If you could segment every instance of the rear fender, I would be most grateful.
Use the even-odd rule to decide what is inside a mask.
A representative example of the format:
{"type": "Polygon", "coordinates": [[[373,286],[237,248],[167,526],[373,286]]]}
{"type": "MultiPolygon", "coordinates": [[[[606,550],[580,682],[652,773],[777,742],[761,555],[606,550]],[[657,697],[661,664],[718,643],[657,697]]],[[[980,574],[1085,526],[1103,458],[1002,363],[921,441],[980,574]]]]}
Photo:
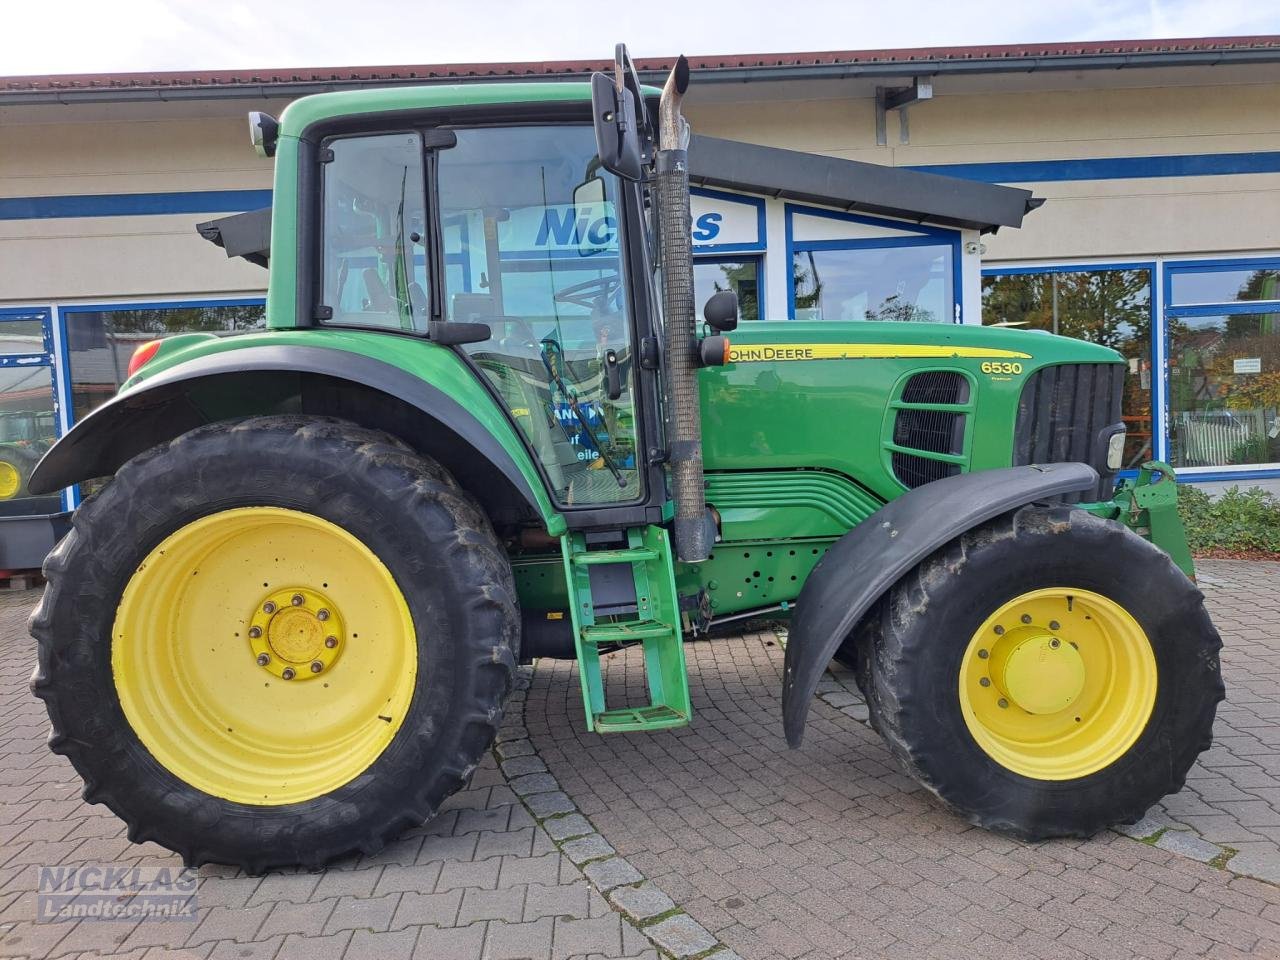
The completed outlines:
{"type": "Polygon", "coordinates": [[[837,650],[874,603],[910,569],[946,543],[970,529],[1008,511],[1039,499],[1095,487],[1099,477],[1092,467],[1079,463],[1022,466],[963,474],[919,486],[890,502],[835,542],[808,577],[798,597],[786,645],[783,696],[784,728],[789,745],[797,748],[802,741],[809,706],[824,670],[837,650]]]}
{"type": "MultiPolygon", "coordinates": [[[[320,347],[264,345],[211,353],[174,365],[131,387],[84,418],[46,453],[28,480],[32,493],[50,492],[87,479],[110,475],[135,455],[208,422],[263,413],[292,412],[339,417],[396,434],[422,452],[435,457],[487,506],[516,507],[525,517],[538,517],[554,534],[563,521],[550,502],[536,470],[515,436],[499,437],[472,412],[435,385],[395,365],[355,352],[320,347]]],[[[485,395],[471,398],[472,403],[491,402],[485,395]]]]}

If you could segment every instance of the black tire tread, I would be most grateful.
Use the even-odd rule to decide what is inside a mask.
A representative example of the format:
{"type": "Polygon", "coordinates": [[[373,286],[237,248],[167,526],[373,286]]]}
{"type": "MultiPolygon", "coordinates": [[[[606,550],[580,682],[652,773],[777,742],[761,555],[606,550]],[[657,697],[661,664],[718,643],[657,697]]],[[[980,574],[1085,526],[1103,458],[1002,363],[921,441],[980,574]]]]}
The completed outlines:
{"type": "MultiPolygon", "coordinates": [[[[124,820],[131,841],[152,840],[176,850],[191,867],[208,862],[232,863],[253,874],[298,863],[312,869],[354,853],[374,854],[399,833],[434,816],[443,800],[466,784],[496,736],[519,657],[519,614],[513,575],[505,552],[478,502],[439,464],[418,454],[395,437],[336,419],[289,415],[256,417],[207,425],[144,452],[121,467],[114,479],[76,511],[70,531],[44,561],[45,591],[28,622],[39,652],[30,690],[45,703],[51,722],[49,748],[68,757],[84,781],[84,800],[104,804],[124,820]],[[421,516],[442,564],[465,572],[480,587],[464,600],[472,621],[485,627],[456,638],[474,681],[469,703],[454,714],[457,730],[451,749],[433,778],[409,769],[398,771],[407,784],[394,809],[337,813],[350,821],[340,827],[314,831],[316,843],[281,848],[268,828],[249,813],[239,812],[233,830],[244,834],[242,843],[207,846],[191,842],[192,832],[165,831],[138,803],[129,779],[112,775],[116,760],[137,743],[113,694],[91,688],[82,666],[94,656],[88,645],[103,642],[85,611],[85,589],[112,597],[113,573],[98,560],[105,537],[118,536],[122,516],[126,529],[144,524],[148,498],[174,458],[214,458],[247,447],[258,449],[264,440],[286,460],[291,450],[323,450],[334,459],[335,470],[362,477],[392,498],[406,517],[421,516]]],[[[207,817],[221,802],[188,787],[170,800],[187,817],[207,817]]],[[[213,512],[207,504],[191,503],[192,512],[213,512]]],[[[424,730],[408,732],[425,744],[424,730]]],[[[155,544],[143,544],[142,555],[155,544]]]]}
{"type": "Polygon", "coordinates": [[[907,574],[862,622],[854,638],[860,679],[872,723],[909,774],[953,810],[976,825],[1032,841],[1055,836],[1087,837],[1112,824],[1137,822],[1159,798],[1181,789],[1197,756],[1211,745],[1216,706],[1225,696],[1219,665],[1220,637],[1205,611],[1202,594],[1163,551],[1114,522],[1063,505],[1029,505],[970,531],[941,548],[907,574]],[[1162,737],[1152,751],[1153,769],[1137,791],[1119,795],[1107,816],[1092,816],[1086,811],[1043,815],[1021,823],[969,796],[949,775],[958,761],[947,746],[912,735],[922,718],[938,713],[938,704],[920,689],[923,662],[937,655],[936,636],[919,629],[919,622],[931,605],[942,603],[946,588],[977,554],[1000,541],[1016,541],[1030,534],[1051,536],[1063,533],[1079,535],[1097,551],[1122,551],[1132,566],[1128,575],[1161,593],[1170,623],[1180,623],[1179,635],[1195,645],[1194,659],[1201,672],[1171,707],[1179,711],[1178,728],[1192,734],[1184,737],[1162,737]]]}

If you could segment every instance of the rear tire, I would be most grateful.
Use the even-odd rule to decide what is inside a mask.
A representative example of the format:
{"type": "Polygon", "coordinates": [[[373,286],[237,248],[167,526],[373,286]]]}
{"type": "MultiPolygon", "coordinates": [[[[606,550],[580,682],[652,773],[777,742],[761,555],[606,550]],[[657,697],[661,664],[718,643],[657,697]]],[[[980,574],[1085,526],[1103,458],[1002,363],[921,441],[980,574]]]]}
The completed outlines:
{"type": "Polygon", "coordinates": [[[39,646],[32,688],[51,714],[50,748],[67,756],[85,781],[84,799],[106,804],[126,823],[135,843],[150,840],[179,852],[190,866],[210,861],[237,865],[253,873],[300,863],[311,868],[355,852],[374,853],[400,832],[433,817],[442,800],[466,784],[495,736],[519,654],[519,616],[511,566],[486,517],[438,464],[419,456],[393,438],[346,422],[280,415],[203,426],[126,463],[110,483],[76,512],[72,530],[46,559],[44,595],[29,624],[39,646]],[[265,661],[250,641],[267,599],[294,618],[288,630],[264,619],[253,644],[274,643],[265,661]]]}
{"type": "Polygon", "coordinates": [[[1210,745],[1217,703],[1225,696],[1219,668],[1220,639],[1203,606],[1203,596],[1162,551],[1120,525],[1065,506],[1030,505],[969,532],[935,553],[900,581],[865,622],[856,639],[871,716],[891,750],[921,784],[972,823],[1032,841],[1055,836],[1088,836],[1111,824],[1136,822],[1158,799],[1181,788],[1198,754],[1210,745]]]}

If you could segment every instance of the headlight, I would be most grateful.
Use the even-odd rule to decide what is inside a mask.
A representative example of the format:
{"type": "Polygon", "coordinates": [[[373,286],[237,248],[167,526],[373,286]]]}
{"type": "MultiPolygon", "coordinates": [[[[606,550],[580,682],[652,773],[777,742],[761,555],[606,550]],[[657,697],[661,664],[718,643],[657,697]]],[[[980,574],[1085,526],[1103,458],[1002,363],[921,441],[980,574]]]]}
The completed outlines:
{"type": "Polygon", "coordinates": [[[1120,469],[1123,462],[1123,454],[1126,437],[1126,433],[1123,429],[1111,435],[1108,441],[1106,463],[1108,468],[1113,471],[1120,469]]]}

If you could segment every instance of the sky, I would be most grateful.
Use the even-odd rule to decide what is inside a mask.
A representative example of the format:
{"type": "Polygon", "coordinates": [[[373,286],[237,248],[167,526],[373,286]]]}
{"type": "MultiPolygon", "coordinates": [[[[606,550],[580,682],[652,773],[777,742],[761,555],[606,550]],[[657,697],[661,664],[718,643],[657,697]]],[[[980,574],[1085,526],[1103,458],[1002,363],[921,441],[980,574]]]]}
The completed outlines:
{"type": "Polygon", "coordinates": [[[609,58],[615,42],[626,41],[633,56],[800,51],[1087,40],[1280,34],[1280,3],[1272,0],[915,0],[897,3],[869,0],[676,0],[665,19],[660,1],[609,3],[598,0],[125,0],[7,0],[0,53],[0,75],[113,72],[609,58]]]}

